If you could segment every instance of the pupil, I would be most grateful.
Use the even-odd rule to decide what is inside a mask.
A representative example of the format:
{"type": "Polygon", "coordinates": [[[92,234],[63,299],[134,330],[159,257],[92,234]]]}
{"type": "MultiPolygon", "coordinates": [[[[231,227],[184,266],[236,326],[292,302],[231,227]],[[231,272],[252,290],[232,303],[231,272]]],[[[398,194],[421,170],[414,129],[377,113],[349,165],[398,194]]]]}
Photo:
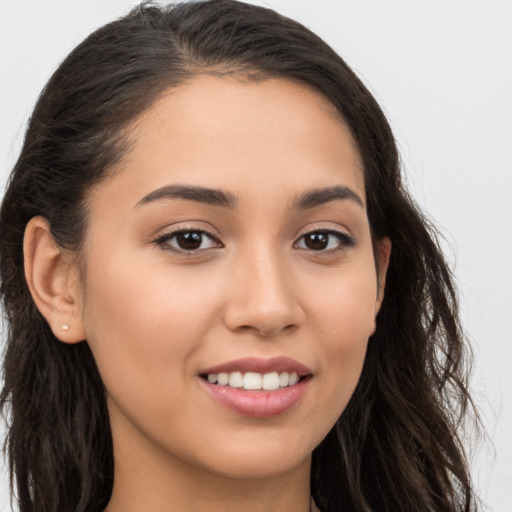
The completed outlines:
{"type": "Polygon", "coordinates": [[[328,235],[324,233],[312,233],[305,238],[306,245],[309,249],[316,250],[320,250],[325,249],[328,245],[328,235]]]}
{"type": "Polygon", "coordinates": [[[180,248],[190,250],[194,250],[198,249],[201,245],[202,241],[202,234],[198,232],[188,232],[184,233],[177,234],[177,241],[180,248]]]}

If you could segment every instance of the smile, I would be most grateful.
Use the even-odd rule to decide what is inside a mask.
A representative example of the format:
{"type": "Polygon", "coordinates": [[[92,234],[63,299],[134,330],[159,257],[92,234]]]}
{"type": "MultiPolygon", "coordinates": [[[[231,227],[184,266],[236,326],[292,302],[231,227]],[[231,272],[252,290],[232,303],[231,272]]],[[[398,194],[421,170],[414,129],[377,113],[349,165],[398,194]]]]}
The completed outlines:
{"type": "Polygon", "coordinates": [[[228,386],[234,388],[242,388],[246,390],[259,390],[272,391],[276,390],[297,384],[300,379],[297,373],[279,372],[264,373],[264,374],[253,372],[242,373],[241,371],[232,372],[210,373],[206,377],[209,383],[224,386],[228,386]]]}
{"type": "Polygon", "coordinates": [[[312,372],[305,366],[292,359],[285,357],[279,357],[271,359],[246,358],[220,365],[200,373],[200,384],[217,403],[239,414],[255,418],[268,418],[277,416],[286,412],[299,403],[307,391],[310,382],[313,377],[312,372]]]}

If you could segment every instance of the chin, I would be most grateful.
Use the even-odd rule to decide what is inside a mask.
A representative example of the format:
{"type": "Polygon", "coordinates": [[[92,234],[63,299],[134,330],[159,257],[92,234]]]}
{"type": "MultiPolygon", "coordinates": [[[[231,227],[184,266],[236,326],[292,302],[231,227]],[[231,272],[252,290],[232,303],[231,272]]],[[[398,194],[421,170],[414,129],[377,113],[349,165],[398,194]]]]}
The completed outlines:
{"type": "Polygon", "coordinates": [[[276,478],[291,474],[305,467],[309,470],[311,457],[310,452],[306,455],[302,454],[302,458],[296,456],[286,456],[286,454],[274,454],[274,456],[263,457],[260,455],[252,457],[239,455],[231,458],[223,463],[219,464],[215,467],[215,472],[221,476],[231,479],[246,480],[261,480],[271,478],[276,478]]]}
{"type": "Polygon", "coordinates": [[[221,476],[228,478],[241,479],[261,479],[282,476],[304,468],[309,470],[312,450],[318,445],[302,436],[294,441],[289,434],[282,436],[276,436],[262,431],[259,435],[235,440],[226,445],[218,444],[217,449],[207,454],[206,466],[221,476]]]}

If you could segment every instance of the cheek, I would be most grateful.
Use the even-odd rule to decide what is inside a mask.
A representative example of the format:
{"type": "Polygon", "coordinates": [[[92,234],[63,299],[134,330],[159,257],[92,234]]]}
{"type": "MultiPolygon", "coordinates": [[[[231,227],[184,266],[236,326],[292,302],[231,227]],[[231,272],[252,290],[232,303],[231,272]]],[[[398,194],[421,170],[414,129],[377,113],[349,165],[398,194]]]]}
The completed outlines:
{"type": "Polygon", "coordinates": [[[345,347],[349,349],[361,344],[361,340],[367,340],[372,333],[376,314],[377,294],[377,279],[372,259],[367,258],[356,265],[335,270],[331,275],[324,278],[316,293],[311,294],[309,305],[311,312],[311,318],[317,322],[316,328],[321,332],[321,339],[336,341],[333,348],[338,347],[341,351],[345,347]]]}
{"type": "Polygon", "coordinates": [[[95,258],[91,257],[86,285],[86,296],[85,319],[91,337],[109,335],[109,343],[113,343],[117,338],[126,336],[128,340],[144,340],[143,346],[164,344],[168,347],[170,339],[174,349],[178,350],[186,345],[190,347],[190,338],[201,327],[200,318],[206,316],[208,311],[204,306],[211,303],[210,290],[200,286],[204,281],[202,277],[192,271],[176,271],[164,261],[149,257],[123,257],[118,255],[124,251],[117,250],[118,256],[95,258]]]}
{"type": "Polygon", "coordinates": [[[104,258],[100,261],[91,257],[87,281],[85,319],[87,338],[109,398],[109,407],[112,417],[118,422],[125,418],[141,432],[150,433],[159,429],[158,425],[175,425],[187,412],[187,401],[182,398],[190,392],[191,363],[210,327],[211,315],[206,303],[210,298],[197,292],[197,284],[191,283],[186,273],[171,275],[171,267],[161,262],[153,264],[112,254],[112,258],[104,258]]]}
{"type": "Polygon", "coordinates": [[[123,390],[132,388],[137,381],[152,387],[142,399],[147,400],[158,396],[158,389],[168,389],[187,372],[187,362],[202,340],[210,322],[205,295],[196,293],[196,286],[188,281],[186,275],[170,275],[170,267],[161,262],[154,264],[135,258],[122,257],[122,251],[112,251],[110,257],[90,258],[85,291],[86,302],[84,320],[87,337],[106,387],[110,394],[122,396],[123,390]]]}
{"type": "Polygon", "coordinates": [[[335,422],[346,406],[358,382],[364,362],[368,341],[373,331],[375,315],[377,289],[375,272],[374,274],[367,265],[341,276],[337,279],[331,279],[321,294],[317,294],[313,303],[314,311],[311,316],[315,323],[312,327],[316,333],[315,337],[318,341],[317,348],[322,354],[319,374],[325,389],[331,390],[326,397],[327,404],[325,410],[333,411],[331,421],[335,422]]]}

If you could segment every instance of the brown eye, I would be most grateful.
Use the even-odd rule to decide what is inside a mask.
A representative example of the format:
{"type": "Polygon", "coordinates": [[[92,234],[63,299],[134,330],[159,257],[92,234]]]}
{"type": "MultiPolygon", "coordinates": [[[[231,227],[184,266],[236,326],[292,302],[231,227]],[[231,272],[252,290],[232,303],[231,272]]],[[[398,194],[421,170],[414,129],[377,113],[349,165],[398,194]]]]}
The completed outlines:
{"type": "Polygon", "coordinates": [[[325,252],[339,249],[343,249],[355,246],[355,240],[350,236],[345,233],[331,230],[332,231],[314,231],[306,234],[301,237],[296,244],[297,247],[301,249],[305,249],[313,251],[325,251],[325,252]]]}
{"type": "Polygon", "coordinates": [[[327,248],[329,243],[329,234],[325,233],[312,233],[304,236],[304,242],[307,248],[313,250],[323,250],[327,248]]]}
{"type": "Polygon", "coordinates": [[[222,245],[213,236],[206,232],[201,230],[182,230],[166,234],[157,239],[156,243],[166,249],[181,253],[194,252],[205,250],[216,247],[220,247],[222,245]]]}
{"type": "Polygon", "coordinates": [[[203,240],[203,234],[199,232],[189,231],[191,232],[186,232],[177,234],[175,238],[176,238],[176,243],[181,249],[188,250],[196,250],[200,248],[203,240]]]}

